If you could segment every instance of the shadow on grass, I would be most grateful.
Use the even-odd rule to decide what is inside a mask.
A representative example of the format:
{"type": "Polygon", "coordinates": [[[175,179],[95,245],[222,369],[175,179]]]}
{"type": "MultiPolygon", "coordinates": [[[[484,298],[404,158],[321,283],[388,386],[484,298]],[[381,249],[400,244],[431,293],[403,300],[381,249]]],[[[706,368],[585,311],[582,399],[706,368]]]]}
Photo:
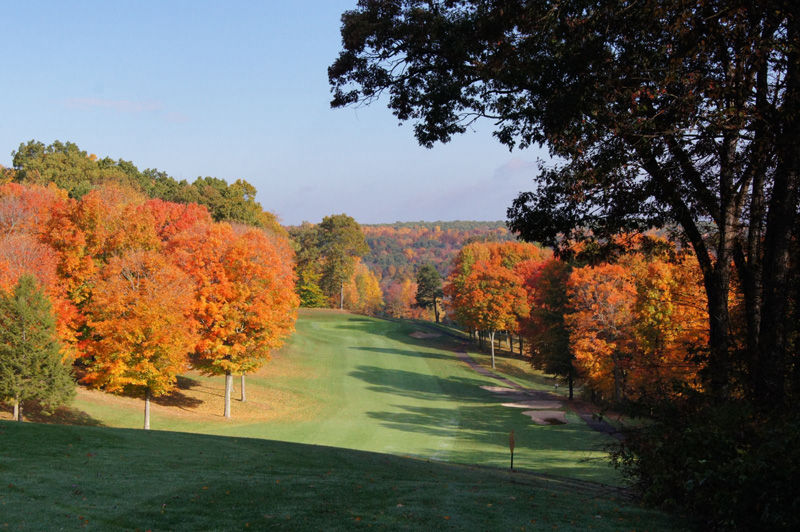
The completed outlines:
{"type": "Polygon", "coordinates": [[[170,394],[152,398],[152,402],[160,406],[179,408],[188,411],[201,405],[204,401],[187,395],[183,392],[204,386],[201,382],[186,376],[178,376],[176,389],[170,394]]]}
{"type": "MultiPolygon", "coordinates": [[[[594,443],[605,444],[579,419],[571,419],[566,425],[534,426],[531,420],[522,414],[521,409],[504,407],[499,399],[479,387],[487,382],[479,379],[456,377],[444,378],[420,373],[361,365],[349,374],[367,383],[371,391],[414,400],[430,402],[429,405],[394,404],[390,411],[368,411],[367,415],[385,427],[409,433],[426,434],[439,437],[449,437],[455,435],[469,447],[484,449],[488,446],[502,448],[507,447],[509,430],[517,431],[518,442],[527,441],[531,448],[540,451],[552,451],[581,453],[593,450],[594,443]]],[[[471,457],[465,457],[467,463],[482,463],[484,459],[477,450],[471,457]]]]}
{"type": "Polygon", "coordinates": [[[414,351],[391,348],[356,347],[350,347],[350,349],[380,353],[408,356],[418,358],[428,358],[448,360],[453,357],[443,354],[421,351],[414,351]]]}
{"type": "Polygon", "coordinates": [[[91,426],[105,426],[105,424],[83,411],[72,407],[66,406],[60,407],[51,413],[47,413],[42,410],[41,406],[31,403],[23,403],[23,420],[38,423],[64,425],[91,426]]]}
{"type": "Polygon", "coordinates": [[[479,387],[487,383],[483,380],[470,378],[456,377],[443,378],[433,375],[397,369],[388,369],[379,367],[360,365],[350,372],[349,376],[360,379],[370,385],[368,389],[375,392],[388,394],[420,400],[435,401],[441,401],[445,398],[452,398],[462,402],[487,402],[487,393],[479,387]]]}

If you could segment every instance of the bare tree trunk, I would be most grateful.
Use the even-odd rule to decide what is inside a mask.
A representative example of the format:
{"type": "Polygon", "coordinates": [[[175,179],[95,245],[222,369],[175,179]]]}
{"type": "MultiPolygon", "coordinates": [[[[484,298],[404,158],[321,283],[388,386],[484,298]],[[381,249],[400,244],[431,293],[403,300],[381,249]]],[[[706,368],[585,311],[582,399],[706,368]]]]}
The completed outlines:
{"type": "Polygon", "coordinates": [[[224,405],[224,418],[231,418],[231,406],[230,402],[232,386],[232,375],[229,370],[225,375],[225,382],[224,405]]]}
{"type": "Polygon", "coordinates": [[[242,373],[241,378],[241,402],[246,402],[246,386],[245,373],[242,373]]]}
{"type": "Polygon", "coordinates": [[[434,298],[433,304],[435,316],[435,323],[439,324],[440,320],[440,319],[438,307],[436,298],[434,298]]]}
{"type": "Polygon", "coordinates": [[[614,352],[613,359],[613,367],[614,389],[614,403],[619,405],[620,399],[620,377],[618,355],[614,352]]]}
{"type": "Polygon", "coordinates": [[[149,387],[145,387],[145,399],[144,422],[144,430],[150,430],[150,402],[151,392],[149,387]]]}
{"type": "Polygon", "coordinates": [[[513,335],[509,334],[509,338],[508,336],[509,342],[509,349],[512,355],[513,355],[514,350],[513,347],[513,335]]]}
{"type": "Polygon", "coordinates": [[[495,331],[493,330],[490,332],[491,350],[492,369],[495,369],[495,346],[494,342],[495,336],[495,331]]]}
{"type": "Polygon", "coordinates": [[[523,337],[521,334],[519,337],[519,351],[521,356],[524,356],[523,349],[523,337]]]}
{"type": "Polygon", "coordinates": [[[340,310],[343,310],[343,280],[340,285],[340,310]]]}
{"type": "Polygon", "coordinates": [[[21,402],[19,398],[20,397],[16,397],[15,402],[13,406],[13,421],[23,422],[22,407],[21,402]]]}

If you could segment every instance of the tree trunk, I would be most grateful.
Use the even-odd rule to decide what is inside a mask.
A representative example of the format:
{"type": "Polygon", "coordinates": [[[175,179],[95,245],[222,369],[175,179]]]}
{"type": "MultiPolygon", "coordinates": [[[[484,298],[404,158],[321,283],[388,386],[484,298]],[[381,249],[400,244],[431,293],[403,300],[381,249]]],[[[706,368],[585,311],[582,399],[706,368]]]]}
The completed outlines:
{"type": "Polygon", "coordinates": [[[242,373],[241,378],[241,402],[246,402],[246,386],[245,373],[242,373]]]}
{"type": "Polygon", "coordinates": [[[613,367],[614,389],[614,403],[619,405],[620,399],[620,375],[619,368],[618,355],[615,353],[613,356],[613,367]]]}
{"type": "Polygon", "coordinates": [[[437,300],[435,297],[433,303],[435,318],[435,323],[439,324],[440,320],[440,319],[438,307],[437,300]]]}
{"type": "Polygon", "coordinates": [[[224,418],[231,418],[231,404],[230,402],[232,386],[232,374],[229,370],[225,375],[225,382],[224,405],[224,418]]]}
{"type": "Polygon", "coordinates": [[[343,280],[340,285],[340,310],[343,310],[343,280]]]}
{"type": "MultiPolygon", "coordinates": [[[[792,346],[786,335],[791,306],[787,298],[790,288],[788,284],[791,266],[790,250],[797,217],[798,199],[800,192],[800,157],[797,146],[797,140],[800,130],[800,52],[795,45],[788,55],[786,79],[786,109],[781,113],[784,125],[777,143],[778,164],[774,176],[774,181],[769,204],[764,241],[764,266],[762,315],[759,334],[758,373],[756,377],[756,397],[760,408],[766,412],[793,406],[786,396],[787,351],[792,346]]],[[[800,42],[800,23],[795,20],[789,26],[789,41],[795,43],[800,42]]]]}
{"type": "Polygon", "coordinates": [[[144,421],[144,430],[150,430],[150,402],[151,392],[149,387],[145,387],[145,398],[144,421]]]}
{"type": "Polygon", "coordinates": [[[519,351],[521,356],[524,356],[523,349],[523,337],[521,334],[519,337],[519,351]]]}
{"type": "Polygon", "coordinates": [[[495,336],[495,331],[493,330],[490,332],[491,350],[492,369],[495,369],[495,346],[494,342],[495,336]]]}
{"type": "Polygon", "coordinates": [[[514,351],[513,346],[513,335],[509,334],[509,349],[512,355],[513,355],[514,351]]]}
{"type": "Polygon", "coordinates": [[[573,374],[571,370],[568,374],[569,397],[570,402],[571,401],[573,400],[573,384],[574,386],[573,378],[573,374]]]}
{"type": "Polygon", "coordinates": [[[23,422],[22,407],[21,402],[18,397],[17,397],[13,406],[13,421],[23,422]]]}

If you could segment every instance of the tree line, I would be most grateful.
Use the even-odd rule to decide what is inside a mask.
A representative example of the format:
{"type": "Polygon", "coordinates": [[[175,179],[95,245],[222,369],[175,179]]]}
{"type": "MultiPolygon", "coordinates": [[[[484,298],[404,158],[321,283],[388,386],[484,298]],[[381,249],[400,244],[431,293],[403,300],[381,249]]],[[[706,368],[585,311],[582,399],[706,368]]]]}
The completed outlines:
{"type": "Polygon", "coordinates": [[[485,336],[490,344],[494,368],[494,334],[504,332],[513,351],[513,337],[517,336],[519,352],[527,356],[534,367],[566,379],[572,400],[574,383],[579,378],[594,401],[620,408],[630,401],[657,402],[681,393],[682,388],[673,388],[677,383],[695,390],[702,385],[697,373],[705,366],[692,356],[708,342],[708,329],[700,274],[693,254],[656,235],[629,235],[620,241],[620,255],[595,262],[582,252],[583,245],[575,244],[576,258],[568,261],[555,257],[551,250],[524,243],[475,243],[465,246],[458,255],[445,289],[452,317],[480,342],[485,336]]]}
{"type": "Polygon", "coordinates": [[[245,397],[245,374],[257,370],[292,332],[298,304],[293,267],[293,251],[285,233],[232,221],[216,221],[206,206],[151,199],[135,188],[111,182],[93,183],[90,191],[74,196],[58,186],[11,182],[0,185],[0,320],[4,324],[0,369],[0,400],[13,405],[16,419],[22,420],[22,404],[35,401],[50,409],[68,399],[76,377],[82,384],[108,392],[140,396],[145,399],[145,428],[149,428],[149,399],[173,392],[178,375],[192,367],[206,374],[225,376],[224,416],[231,417],[230,398],[233,375],[242,375],[242,401],[245,397]]]}

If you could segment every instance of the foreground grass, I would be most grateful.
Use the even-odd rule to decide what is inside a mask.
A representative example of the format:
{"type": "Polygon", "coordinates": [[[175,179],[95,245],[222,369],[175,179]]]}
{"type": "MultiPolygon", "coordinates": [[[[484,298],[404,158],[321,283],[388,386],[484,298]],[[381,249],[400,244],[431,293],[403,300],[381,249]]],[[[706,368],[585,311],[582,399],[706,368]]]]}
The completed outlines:
{"type": "Polygon", "coordinates": [[[663,515],[612,497],[605,487],[563,479],[441,463],[335,448],[242,438],[88,427],[49,426],[0,420],[0,530],[216,530],[272,528],[298,530],[404,529],[503,530],[677,530],[676,523],[663,515]]]}

